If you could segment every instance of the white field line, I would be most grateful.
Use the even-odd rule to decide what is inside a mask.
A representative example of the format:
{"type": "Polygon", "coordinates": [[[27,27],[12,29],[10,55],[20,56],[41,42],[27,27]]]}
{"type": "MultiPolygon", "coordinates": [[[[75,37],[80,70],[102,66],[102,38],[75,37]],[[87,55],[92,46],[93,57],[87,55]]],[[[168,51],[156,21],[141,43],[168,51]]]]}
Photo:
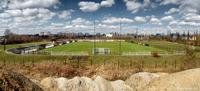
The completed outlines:
{"type": "MultiPolygon", "coordinates": [[[[151,56],[152,54],[152,52],[123,52],[122,55],[125,56],[151,56]]],[[[158,53],[158,55],[164,56],[177,55],[185,55],[185,53],[183,52],[175,52],[171,53],[158,53]]]]}
{"type": "Polygon", "coordinates": [[[88,56],[89,54],[90,53],[84,51],[82,52],[50,52],[51,55],[68,55],[81,56],[88,56]]]}

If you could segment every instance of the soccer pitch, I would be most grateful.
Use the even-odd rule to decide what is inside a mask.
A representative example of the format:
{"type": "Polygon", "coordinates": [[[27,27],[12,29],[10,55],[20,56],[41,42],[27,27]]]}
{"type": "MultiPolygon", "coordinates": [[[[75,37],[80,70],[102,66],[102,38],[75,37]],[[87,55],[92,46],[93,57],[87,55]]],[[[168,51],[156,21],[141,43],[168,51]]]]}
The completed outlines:
{"type": "MultiPolygon", "coordinates": [[[[87,53],[91,54],[92,50],[94,47],[95,44],[97,46],[94,48],[109,48],[111,52],[111,54],[119,54],[120,50],[120,43],[119,41],[115,41],[113,42],[96,42],[94,45],[94,42],[78,42],[67,44],[60,46],[56,46],[56,47],[43,50],[43,51],[52,52],[75,52],[73,53],[82,52],[89,52],[87,53]]],[[[124,42],[121,42],[121,52],[163,52],[163,50],[157,48],[146,46],[141,45],[127,42],[122,41],[124,42]]]]}

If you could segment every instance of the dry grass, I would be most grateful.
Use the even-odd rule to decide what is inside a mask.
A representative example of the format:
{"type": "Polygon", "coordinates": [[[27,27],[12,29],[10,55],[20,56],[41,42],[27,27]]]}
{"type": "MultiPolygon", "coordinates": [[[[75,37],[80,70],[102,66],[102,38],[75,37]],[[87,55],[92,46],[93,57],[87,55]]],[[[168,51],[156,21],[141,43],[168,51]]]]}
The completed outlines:
{"type": "Polygon", "coordinates": [[[171,73],[175,72],[189,69],[193,68],[197,68],[200,67],[200,64],[199,59],[197,59],[188,58],[181,61],[173,62],[169,61],[165,61],[168,63],[157,61],[150,62],[144,61],[128,61],[124,62],[118,61],[111,61],[104,63],[106,64],[100,63],[96,63],[92,65],[86,65],[80,64],[80,66],[77,66],[77,62],[73,63],[72,63],[68,61],[64,62],[59,61],[49,62],[44,62],[32,64],[10,64],[2,65],[1,64],[0,69],[13,69],[18,72],[21,73],[29,78],[31,78],[39,80],[44,79],[42,78],[51,76],[58,77],[62,77],[71,78],[77,76],[81,76],[92,77],[98,75],[108,80],[114,80],[121,79],[123,80],[135,73],[144,71],[146,72],[161,73],[159,72],[171,73]]]}

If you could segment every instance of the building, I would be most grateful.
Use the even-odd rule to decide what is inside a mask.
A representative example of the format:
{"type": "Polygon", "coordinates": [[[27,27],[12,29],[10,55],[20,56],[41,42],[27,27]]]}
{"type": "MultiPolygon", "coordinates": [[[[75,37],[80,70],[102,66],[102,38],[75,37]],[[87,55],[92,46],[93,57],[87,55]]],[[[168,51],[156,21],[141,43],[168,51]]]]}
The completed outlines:
{"type": "Polygon", "coordinates": [[[114,36],[111,34],[105,34],[106,37],[111,38],[114,36]]]}

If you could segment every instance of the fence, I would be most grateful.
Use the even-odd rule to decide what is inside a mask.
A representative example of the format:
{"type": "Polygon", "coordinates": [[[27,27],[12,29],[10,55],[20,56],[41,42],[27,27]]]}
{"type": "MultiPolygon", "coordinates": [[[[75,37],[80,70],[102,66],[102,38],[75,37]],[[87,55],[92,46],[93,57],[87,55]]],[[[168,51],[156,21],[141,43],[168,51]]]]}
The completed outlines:
{"type": "Polygon", "coordinates": [[[29,55],[25,56],[5,56],[1,55],[0,58],[3,60],[0,60],[0,64],[3,65],[29,65],[34,66],[38,64],[53,63],[57,63],[62,64],[71,65],[78,68],[83,68],[89,66],[101,67],[103,66],[107,67],[111,67],[114,69],[124,70],[129,69],[136,69],[139,71],[143,71],[147,70],[154,71],[164,71],[171,72],[176,71],[193,68],[197,68],[200,67],[200,60],[198,59],[190,59],[186,57],[180,56],[162,56],[158,58],[156,58],[149,56],[38,56],[34,55],[30,56],[29,55]]]}

